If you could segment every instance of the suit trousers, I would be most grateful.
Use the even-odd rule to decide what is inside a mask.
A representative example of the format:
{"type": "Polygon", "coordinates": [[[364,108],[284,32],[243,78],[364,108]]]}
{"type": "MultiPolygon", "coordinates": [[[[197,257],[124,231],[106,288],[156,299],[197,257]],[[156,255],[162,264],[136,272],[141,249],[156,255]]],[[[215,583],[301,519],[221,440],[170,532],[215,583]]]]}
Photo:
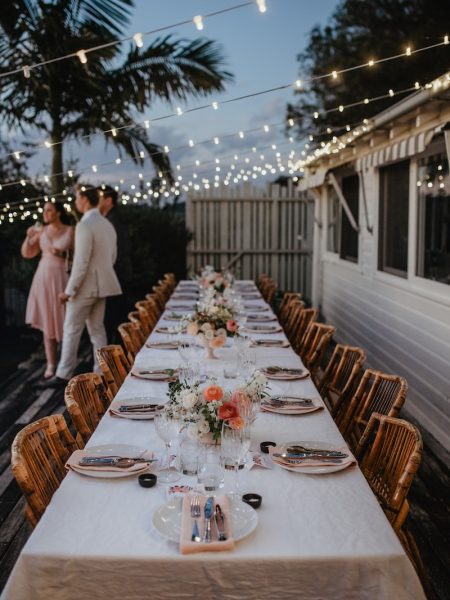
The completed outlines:
{"type": "Polygon", "coordinates": [[[94,371],[98,372],[99,370],[96,354],[97,349],[107,344],[106,334],[104,325],[105,303],[105,298],[87,297],[75,297],[67,303],[66,310],[61,356],[55,376],[65,379],[70,379],[76,366],[78,349],[82,333],[86,325],[93,348],[94,354],[94,371]]]}

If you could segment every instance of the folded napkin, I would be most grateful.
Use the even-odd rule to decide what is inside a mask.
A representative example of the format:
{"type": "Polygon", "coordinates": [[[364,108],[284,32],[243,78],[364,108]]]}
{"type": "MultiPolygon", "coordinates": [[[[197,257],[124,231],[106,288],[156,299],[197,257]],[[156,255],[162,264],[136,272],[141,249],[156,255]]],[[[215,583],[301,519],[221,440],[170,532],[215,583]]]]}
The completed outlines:
{"type": "MultiPolygon", "coordinates": [[[[93,467],[88,465],[80,465],[79,463],[83,457],[97,456],[97,454],[93,455],[87,448],[83,450],[76,450],[68,459],[65,465],[65,469],[82,472],[85,471],[96,472],[100,471],[128,473],[135,472],[141,472],[147,470],[150,465],[146,463],[138,462],[131,466],[126,468],[117,467],[110,465],[93,467]]],[[[138,457],[151,460],[154,456],[154,453],[150,451],[146,451],[145,453],[138,457]]],[[[99,459],[100,455],[98,455],[99,459]]]]}
{"type": "Polygon", "coordinates": [[[179,341],[175,341],[171,342],[148,342],[144,345],[149,348],[160,349],[177,349],[179,345],[179,341]]]}
{"type": "Polygon", "coordinates": [[[275,316],[269,315],[248,315],[247,318],[247,322],[262,322],[260,323],[267,322],[272,322],[277,320],[275,316]]]}
{"type": "Polygon", "coordinates": [[[340,452],[344,453],[348,455],[346,458],[340,459],[327,460],[302,458],[303,459],[294,459],[299,461],[298,462],[280,457],[274,457],[273,454],[280,452],[280,448],[271,446],[269,449],[269,455],[273,461],[283,467],[286,467],[292,470],[313,467],[334,467],[340,470],[344,466],[349,466],[357,463],[356,459],[350,451],[347,446],[344,446],[334,449],[340,452]]]}
{"type": "Polygon", "coordinates": [[[168,334],[177,334],[180,332],[179,331],[178,327],[172,327],[160,326],[155,328],[155,332],[159,333],[168,334]]]}
{"type": "Polygon", "coordinates": [[[264,400],[261,404],[261,410],[280,414],[295,415],[303,414],[318,411],[324,408],[319,399],[311,399],[312,403],[307,405],[297,404],[293,398],[290,403],[288,397],[286,403],[278,403],[269,399],[264,400]]]}
{"type": "MultiPolygon", "coordinates": [[[[234,549],[234,541],[232,537],[230,507],[228,499],[225,495],[216,496],[214,505],[219,504],[224,515],[224,524],[227,537],[226,541],[218,541],[218,535],[213,516],[211,523],[212,541],[207,543],[202,542],[193,542],[191,539],[194,521],[191,516],[190,509],[191,496],[187,494],[183,497],[182,506],[180,544],[180,553],[186,554],[209,551],[228,551],[234,549]]],[[[201,515],[197,520],[200,536],[203,537],[204,531],[204,506],[208,498],[205,496],[200,496],[201,515]]]]}
{"type": "Polygon", "coordinates": [[[253,340],[251,343],[251,347],[275,347],[286,348],[290,347],[290,343],[284,340],[262,339],[256,339],[258,340],[253,340]]]}
{"type": "Polygon", "coordinates": [[[175,381],[177,378],[177,369],[160,369],[162,370],[143,368],[139,369],[134,366],[131,370],[131,375],[138,378],[150,380],[166,382],[175,381]]]}
{"type": "Polygon", "coordinates": [[[138,407],[142,406],[143,403],[136,404],[134,409],[132,404],[124,404],[121,400],[111,402],[109,409],[109,413],[113,416],[135,420],[148,419],[153,419],[155,411],[159,404],[152,404],[148,403],[148,408],[143,408],[139,409],[138,407]],[[121,406],[126,406],[128,410],[122,411],[120,409],[121,406]]]}
{"type": "Polygon", "coordinates": [[[275,380],[279,380],[283,381],[303,379],[307,378],[311,375],[308,370],[299,368],[294,368],[290,371],[289,368],[280,368],[278,372],[275,367],[264,367],[259,370],[268,378],[275,380]]]}
{"type": "Polygon", "coordinates": [[[249,324],[249,326],[244,327],[244,330],[251,333],[251,332],[258,333],[266,333],[270,334],[274,333],[278,333],[282,332],[282,328],[278,326],[274,326],[254,325],[249,324]]]}

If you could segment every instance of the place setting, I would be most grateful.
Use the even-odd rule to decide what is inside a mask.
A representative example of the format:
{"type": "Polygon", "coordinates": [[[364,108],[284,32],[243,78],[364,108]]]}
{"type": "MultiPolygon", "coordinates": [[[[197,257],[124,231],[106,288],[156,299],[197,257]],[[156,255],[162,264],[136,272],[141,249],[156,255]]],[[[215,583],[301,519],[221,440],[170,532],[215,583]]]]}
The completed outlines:
{"type": "Polygon", "coordinates": [[[341,471],[358,463],[355,458],[346,445],[338,447],[325,442],[315,441],[295,441],[267,447],[270,458],[274,464],[281,468],[292,472],[313,475],[327,474],[341,471]]]}
{"type": "Polygon", "coordinates": [[[261,323],[277,321],[277,317],[274,315],[270,315],[248,314],[246,318],[247,319],[247,323],[261,323]]]}
{"type": "Polygon", "coordinates": [[[88,477],[101,478],[122,478],[134,475],[139,475],[149,470],[157,460],[154,456],[153,452],[136,446],[125,444],[112,444],[106,445],[93,446],[82,450],[75,450],[65,464],[66,469],[88,477]]]}
{"type": "Polygon", "coordinates": [[[289,393],[271,396],[266,396],[261,403],[261,411],[289,415],[302,415],[325,409],[323,403],[318,397],[314,398],[303,397],[289,393]]]}
{"type": "Polygon", "coordinates": [[[303,368],[297,367],[285,367],[277,365],[268,365],[260,368],[260,370],[268,379],[284,381],[305,379],[311,376],[308,370],[303,368]]]}
{"type": "Polygon", "coordinates": [[[178,368],[171,368],[162,366],[146,367],[138,367],[134,365],[129,373],[134,377],[142,379],[154,381],[169,382],[176,381],[178,374],[178,368]]]}
{"type": "Polygon", "coordinates": [[[255,339],[250,342],[250,347],[255,348],[290,348],[290,344],[287,340],[277,339],[265,339],[255,339]]]}
{"type": "Polygon", "coordinates": [[[139,396],[131,398],[116,400],[115,398],[109,406],[109,414],[113,417],[124,418],[132,420],[153,420],[156,410],[161,407],[161,402],[159,399],[146,396],[139,396]]]}
{"type": "Polygon", "coordinates": [[[243,330],[249,333],[271,334],[276,333],[282,333],[282,328],[278,325],[266,325],[250,324],[246,324],[243,330]]]}
{"type": "Polygon", "coordinates": [[[167,340],[161,341],[157,341],[151,340],[153,341],[146,342],[145,346],[148,348],[163,350],[176,350],[179,348],[179,344],[180,344],[179,340],[173,340],[169,341],[167,340]]]}

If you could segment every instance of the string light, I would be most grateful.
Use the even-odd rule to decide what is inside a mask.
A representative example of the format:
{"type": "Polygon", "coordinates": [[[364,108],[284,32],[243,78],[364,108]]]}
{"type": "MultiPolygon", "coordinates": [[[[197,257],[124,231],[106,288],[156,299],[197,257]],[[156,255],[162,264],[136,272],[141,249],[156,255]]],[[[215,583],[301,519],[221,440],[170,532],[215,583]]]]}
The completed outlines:
{"type": "Polygon", "coordinates": [[[370,61],[369,59],[368,66],[370,67],[374,66],[375,62],[372,58],[370,61]]]}
{"type": "Polygon", "coordinates": [[[219,103],[217,101],[213,101],[212,104],[212,108],[215,110],[217,110],[219,106],[219,103]]]}
{"type": "Polygon", "coordinates": [[[256,0],[257,5],[259,10],[261,13],[265,13],[267,9],[265,0],[256,0]]]}
{"type": "Polygon", "coordinates": [[[183,115],[183,112],[181,108],[179,107],[177,107],[176,110],[177,115],[179,116],[183,115]]]}
{"type": "Polygon", "coordinates": [[[82,64],[86,64],[88,60],[86,54],[85,50],[79,50],[76,54],[82,64]]]}
{"type": "Polygon", "coordinates": [[[331,74],[332,78],[336,79],[338,75],[337,76],[337,71],[335,70],[333,70],[331,74]]]}
{"type": "Polygon", "coordinates": [[[135,43],[138,48],[142,48],[144,45],[142,33],[136,33],[133,35],[133,39],[135,43]]]}
{"type": "Polygon", "coordinates": [[[27,65],[26,64],[23,68],[23,74],[25,78],[29,79],[31,76],[31,70],[29,66],[27,65]]]}
{"type": "Polygon", "coordinates": [[[111,133],[113,137],[117,137],[117,130],[116,128],[112,128],[111,131],[111,133]]]}
{"type": "Polygon", "coordinates": [[[409,47],[407,47],[405,52],[406,56],[411,56],[411,47],[407,46],[409,47]]]}
{"type": "Polygon", "coordinates": [[[202,31],[204,27],[203,21],[203,17],[201,15],[197,15],[193,17],[193,21],[197,29],[197,30],[202,31]]]}

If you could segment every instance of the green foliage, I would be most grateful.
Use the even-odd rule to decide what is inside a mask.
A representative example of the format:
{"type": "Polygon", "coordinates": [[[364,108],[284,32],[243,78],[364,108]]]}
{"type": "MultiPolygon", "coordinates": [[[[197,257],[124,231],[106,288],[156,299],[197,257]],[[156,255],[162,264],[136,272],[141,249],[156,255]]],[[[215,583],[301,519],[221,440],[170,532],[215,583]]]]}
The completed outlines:
{"type": "MultiPolygon", "coordinates": [[[[450,2],[441,0],[342,0],[325,27],[317,26],[311,30],[307,49],[298,55],[300,79],[330,74],[333,71],[358,65],[376,59],[404,53],[407,46],[418,48],[442,42],[448,31],[450,20],[450,2]]],[[[340,75],[335,79],[328,77],[312,82],[308,90],[296,92],[299,97],[297,104],[288,105],[287,117],[299,119],[295,126],[299,137],[311,132],[321,134],[329,127],[336,129],[349,124],[354,125],[397,102],[401,96],[378,101],[369,104],[330,113],[314,119],[312,113],[369,98],[387,94],[390,88],[396,91],[409,88],[417,81],[423,85],[449,69],[448,45],[435,49],[340,75]]],[[[328,139],[330,134],[324,134],[321,139],[328,139]]]]}
{"type": "Polygon", "coordinates": [[[135,299],[142,299],[146,293],[151,292],[151,287],[167,272],[173,272],[177,279],[184,277],[186,268],[186,247],[192,236],[186,229],[184,219],[168,207],[163,209],[144,206],[121,206],[120,211],[124,220],[129,224],[132,266],[132,278],[129,284],[129,296],[135,299]]]}

